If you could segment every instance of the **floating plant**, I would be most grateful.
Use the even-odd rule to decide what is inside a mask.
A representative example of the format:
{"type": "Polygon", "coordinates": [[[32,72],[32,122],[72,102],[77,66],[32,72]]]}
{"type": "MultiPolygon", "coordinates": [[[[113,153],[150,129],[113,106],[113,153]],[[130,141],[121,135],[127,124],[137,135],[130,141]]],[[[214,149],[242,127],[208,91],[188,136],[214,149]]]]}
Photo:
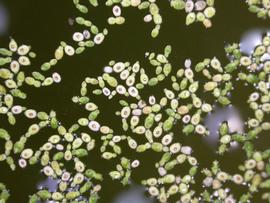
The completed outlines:
{"type": "MultiPolygon", "coordinates": [[[[268,62],[261,59],[268,49],[270,38],[265,36],[262,44],[257,46],[251,56],[246,56],[241,53],[237,44],[229,45],[225,49],[227,54],[231,55],[229,63],[223,66],[217,58],[206,59],[194,65],[190,59],[185,60],[182,68],[174,69],[170,62],[171,46],[166,46],[162,54],[146,53],[147,60],[152,68],[143,68],[138,61],[134,63],[111,61],[104,69],[104,74],[95,78],[87,77],[82,83],[80,95],[72,98],[73,102],[83,105],[89,116],[80,118],[68,130],[57,120],[55,112],[46,113],[28,109],[24,112],[27,119],[31,119],[36,121],[19,140],[13,141],[6,129],[1,129],[1,137],[5,142],[5,152],[1,156],[2,161],[6,160],[13,171],[18,164],[23,169],[29,165],[38,164],[44,176],[60,180],[57,191],[49,191],[43,188],[30,197],[30,202],[36,202],[40,200],[51,200],[58,201],[79,200],[83,202],[96,202],[99,197],[97,193],[102,187],[98,184],[93,186],[93,181],[103,181],[102,175],[87,167],[83,160],[95,147],[99,147],[102,159],[107,160],[117,159],[119,163],[110,170],[109,175],[112,179],[121,181],[123,185],[129,184],[133,173],[138,167],[142,167],[139,159],[131,160],[124,156],[125,152],[121,147],[126,144],[132,152],[141,153],[149,151],[160,154],[160,158],[154,166],[157,170],[157,177],[146,177],[142,182],[148,189],[149,194],[162,202],[170,201],[171,196],[179,195],[181,202],[197,202],[201,199],[217,202],[221,199],[227,202],[236,201],[232,193],[228,193],[229,189],[222,186],[226,181],[247,186],[247,193],[241,196],[240,201],[245,202],[252,198],[252,194],[263,188],[269,188],[269,165],[267,161],[270,155],[268,150],[263,152],[255,151],[252,142],[262,130],[268,130],[270,123],[264,120],[264,115],[269,113],[269,100],[267,83],[269,79],[269,74],[268,62]],[[213,111],[215,103],[226,107],[231,104],[230,96],[235,90],[232,86],[241,82],[249,84],[255,91],[247,99],[247,103],[254,112],[255,117],[247,120],[245,133],[239,133],[229,132],[227,122],[222,123],[219,130],[220,144],[217,153],[221,155],[226,153],[232,141],[238,142],[246,152],[247,159],[244,164],[239,166],[239,172],[231,175],[221,170],[219,164],[214,160],[212,170],[200,168],[199,161],[191,154],[195,150],[176,141],[178,136],[195,135],[207,136],[209,133],[207,127],[202,124],[206,114],[213,111]],[[113,128],[102,124],[99,118],[100,111],[98,105],[91,101],[90,95],[104,96],[111,100],[115,100],[118,96],[123,98],[119,102],[119,110],[115,114],[121,117],[123,132],[122,136],[115,132],[113,128]],[[34,134],[38,134],[44,128],[50,128],[57,131],[37,150],[27,147],[27,142],[34,134]],[[159,100],[152,94],[145,101],[140,92],[144,89],[159,85],[163,80],[167,80],[171,77],[171,87],[164,89],[164,96],[159,100]],[[192,189],[197,172],[202,172],[206,177],[202,183],[206,188],[202,194],[198,194],[192,189]],[[179,166],[186,163],[190,166],[188,173],[179,175],[171,172],[179,166]],[[210,95],[211,99],[206,100],[197,95],[198,91],[210,95]],[[75,171],[71,172],[64,166],[69,162],[73,162],[75,171]],[[183,134],[176,134],[173,129],[180,124],[183,134]],[[146,137],[144,143],[136,139],[136,134],[146,137]],[[102,145],[96,146],[96,139],[102,140],[102,145]],[[204,81],[197,80],[199,74],[205,77],[204,81]],[[19,158],[16,154],[20,154],[19,158]]],[[[6,93],[5,97],[5,104],[10,107],[9,100],[6,93]]],[[[268,198],[269,194],[265,193],[262,198],[268,198]]]]}
{"type": "MultiPolygon", "coordinates": [[[[101,150],[106,159],[113,159],[120,155],[118,146],[114,152],[104,152],[109,144],[115,147],[115,143],[127,140],[130,149],[140,153],[150,150],[163,154],[161,160],[156,163],[159,176],[146,179],[141,182],[147,186],[150,195],[156,197],[161,202],[167,202],[172,195],[180,194],[181,202],[197,202],[201,199],[218,202],[222,199],[226,202],[237,201],[227,188],[222,188],[222,183],[228,181],[232,183],[248,185],[247,183],[252,180],[255,188],[248,187],[248,192],[241,197],[239,201],[247,202],[260,187],[267,187],[269,173],[264,171],[266,165],[262,162],[258,163],[259,170],[258,174],[245,179],[243,177],[248,175],[231,175],[220,170],[218,163],[214,160],[212,172],[196,165],[201,162],[191,155],[193,149],[188,146],[183,146],[179,143],[173,141],[180,135],[174,134],[173,127],[181,124],[183,133],[189,135],[197,134],[205,136],[209,133],[207,127],[202,124],[206,114],[213,111],[216,105],[227,106],[231,104],[230,95],[237,91],[234,87],[237,83],[243,82],[247,84],[251,84],[250,89],[261,90],[265,102],[261,105],[252,105],[264,107],[263,110],[253,109],[257,118],[249,118],[245,124],[247,130],[243,133],[229,131],[228,123],[222,123],[219,128],[220,144],[217,150],[218,155],[222,155],[228,151],[232,142],[238,142],[246,152],[247,160],[245,165],[252,162],[256,165],[256,161],[251,161],[253,156],[268,157],[268,151],[263,152],[255,151],[252,142],[262,130],[268,130],[269,123],[263,119],[269,103],[268,90],[267,84],[269,77],[267,66],[268,61],[262,62],[261,57],[267,51],[269,36],[265,36],[262,41],[266,43],[256,46],[251,60],[241,52],[237,44],[229,45],[225,48],[227,54],[231,55],[229,63],[223,66],[217,58],[205,59],[192,67],[192,61],[188,58],[184,63],[183,68],[178,69],[175,74],[170,70],[176,70],[171,67],[169,56],[171,51],[171,46],[166,46],[163,54],[145,53],[152,67],[158,66],[152,70],[156,76],[156,83],[151,83],[152,78],[149,77],[151,68],[143,68],[138,61],[136,63],[111,61],[104,69],[104,74],[95,78],[86,78],[82,83],[80,96],[73,97],[73,102],[84,105],[86,110],[90,111],[89,118],[95,120],[100,112],[97,106],[90,101],[90,94],[102,95],[111,100],[118,95],[124,98],[119,101],[121,109],[115,113],[121,117],[123,130],[130,136],[112,136],[104,140],[104,144],[101,150]],[[150,88],[171,76],[172,89],[164,89],[164,95],[159,102],[153,94],[145,101],[140,93],[145,88],[150,88]],[[204,173],[207,177],[203,183],[209,187],[213,184],[212,192],[206,190],[197,196],[190,183],[194,183],[192,176],[196,176],[198,170],[204,173]],[[176,175],[168,173],[172,169],[188,161],[191,166],[189,173],[185,176],[190,182],[186,182],[176,175]],[[131,134],[145,135],[145,143],[140,143],[131,134]],[[206,101],[195,93],[202,92],[210,94],[206,101]],[[205,81],[196,80],[199,74],[205,77],[205,81]],[[170,187],[161,186],[164,183],[171,183],[170,187]],[[260,68],[251,70],[252,65],[260,68]],[[166,66],[168,67],[168,73],[164,71],[166,66]],[[259,178],[260,173],[265,177],[259,178]],[[127,91],[132,87],[134,91],[127,91]],[[254,183],[258,178],[259,182],[254,183]],[[245,73],[240,70],[245,70],[245,73]]],[[[121,180],[125,173],[120,164],[118,170],[109,172],[113,180],[121,180]]],[[[259,93],[252,93],[247,100],[247,104],[259,100],[259,93]]],[[[240,166],[240,173],[248,173],[244,167],[240,166]]],[[[96,130],[101,127],[95,128],[89,126],[91,130],[96,130]]],[[[99,122],[94,126],[101,126],[99,122]]],[[[264,198],[268,197],[268,192],[264,198]]]]}
{"type": "Polygon", "coordinates": [[[24,68],[31,65],[30,59],[35,58],[36,54],[31,51],[31,47],[27,45],[23,45],[19,46],[15,40],[11,38],[8,48],[1,48],[0,69],[0,76],[1,80],[0,87],[0,98],[1,104],[0,109],[0,113],[7,116],[8,120],[11,125],[15,125],[16,121],[15,115],[24,113],[26,117],[31,118],[36,117],[36,111],[20,105],[17,103],[19,99],[27,99],[27,94],[21,90],[23,86],[28,85],[36,88],[49,86],[54,83],[58,83],[61,81],[61,77],[58,73],[54,72],[51,76],[45,77],[42,73],[35,71],[32,72],[31,75],[25,73],[24,68]]]}
{"type": "MultiPolygon", "coordinates": [[[[36,202],[40,200],[66,201],[78,199],[82,202],[96,202],[99,197],[97,193],[102,187],[98,184],[93,186],[93,181],[103,181],[102,175],[97,173],[92,169],[87,169],[83,160],[96,146],[96,139],[100,139],[103,143],[99,147],[101,153],[100,157],[105,160],[118,159],[119,163],[108,173],[112,179],[121,181],[124,185],[129,184],[132,177],[132,171],[141,166],[138,159],[132,161],[124,156],[125,151],[121,148],[123,142],[128,145],[130,150],[140,154],[150,150],[160,154],[160,160],[156,161],[157,177],[150,177],[142,181],[151,196],[155,197],[161,202],[167,202],[172,196],[179,195],[182,202],[213,201],[218,202],[222,199],[226,202],[236,201],[233,194],[229,193],[229,189],[222,186],[227,181],[236,184],[246,185],[248,190],[239,200],[245,202],[252,198],[252,194],[257,192],[261,188],[269,188],[269,165],[267,161],[270,155],[267,150],[263,152],[255,151],[252,142],[260,131],[269,129],[269,122],[264,121],[264,115],[269,113],[269,102],[267,82],[268,78],[268,61],[261,60],[262,56],[267,53],[270,37],[264,36],[262,44],[257,46],[251,56],[246,56],[241,53],[237,44],[227,46],[225,50],[230,55],[230,62],[223,67],[217,58],[206,59],[194,65],[190,59],[185,60],[183,67],[178,69],[174,72],[170,60],[171,46],[166,46],[163,54],[145,53],[152,69],[141,67],[138,61],[134,63],[111,61],[104,69],[104,74],[95,78],[87,77],[82,83],[80,95],[72,98],[73,102],[83,105],[89,116],[78,119],[76,123],[67,129],[57,120],[55,112],[47,113],[29,109],[25,111],[26,118],[36,121],[20,139],[13,144],[12,138],[5,129],[1,129],[1,137],[5,142],[5,152],[1,156],[2,161],[6,161],[14,171],[17,164],[22,168],[35,164],[39,164],[44,175],[53,179],[60,180],[57,191],[52,191],[42,188],[35,194],[30,197],[30,202],[36,202]],[[239,172],[231,175],[221,170],[219,165],[215,160],[211,169],[200,168],[199,161],[192,154],[193,149],[176,141],[178,136],[192,135],[201,136],[207,136],[209,132],[203,124],[203,120],[206,114],[214,110],[215,103],[226,106],[231,104],[230,93],[235,92],[234,85],[242,81],[258,92],[254,92],[249,96],[247,103],[254,112],[256,118],[250,118],[246,123],[246,133],[239,133],[229,132],[228,123],[222,123],[219,130],[220,138],[220,145],[217,153],[221,155],[227,151],[232,141],[238,142],[246,152],[247,159],[244,164],[239,166],[239,172]],[[122,121],[123,135],[116,134],[113,128],[102,124],[98,117],[101,112],[96,104],[92,102],[89,95],[102,95],[110,99],[116,99],[116,95],[122,96],[119,105],[120,110],[115,113],[122,121]],[[145,101],[140,93],[144,88],[152,88],[168,78],[171,77],[171,88],[164,89],[164,95],[159,102],[153,94],[145,101]],[[38,134],[44,128],[50,128],[56,130],[41,147],[37,150],[27,147],[27,142],[34,134],[38,134]],[[206,177],[202,183],[207,189],[199,195],[192,189],[192,185],[197,183],[195,177],[200,170],[206,177]],[[187,163],[190,167],[188,173],[179,175],[170,172],[176,167],[187,163]],[[211,95],[212,100],[206,101],[197,94],[198,91],[211,95]],[[75,171],[70,173],[64,166],[69,162],[73,162],[75,171]],[[173,127],[182,125],[183,135],[175,134],[173,127]],[[136,139],[136,134],[145,136],[145,143],[140,143],[136,139]],[[196,80],[199,74],[206,78],[203,82],[196,80]],[[157,76],[149,77],[151,70],[157,76]],[[14,155],[19,153],[20,157],[14,155]]],[[[269,194],[265,193],[262,198],[268,198],[269,194]]],[[[5,105],[9,100],[5,94],[5,105]]]]}
{"type": "Polygon", "coordinates": [[[5,184],[1,183],[0,184],[0,192],[1,190],[0,197],[0,201],[3,203],[7,202],[8,199],[10,195],[9,192],[6,187],[5,184]]]}
{"type": "MultiPolygon", "coordinates": [[[[20,99],[29,99],[23,89],[27,85],[33,88],[45,87],[62,81],[61,75],[50,70],[66,57],[84,53],[85,49],[103,43],[109,32],[107,28],[101,29],[90,20],[88,15],[90,7],[97,7],[102,2],[97,0],[82,1],[72,0],[79,13],[75,18],[76,30],[71,36],[71,41],[61,41],[55,50],[53,58],[40,65],[41,71],[24,71],[37,56],[28,45],[19,45],[12,37],[7,48],[0,48],[0,118],[7,116],[9,124],[16,126],[16,116],[21,113],[28,123],[26,132],[15,136],[8,127],[1,126],[0,131],[1,144],[0,161],[6,163],[13,172],[19,168],[26,170],[35,164],[42,176],[51,179],[57,183],[56,190],[40,186],[29,198],[29,203],[48,202],[97,203],[101,199],[100,192],[108,179],[120,182],[124,187],[134,181],[140,183],[151,197],[162,203],[169,202],[189,203],[206,202],[222,203],[252,202],[255,196],[259,195],[261,199],[270,202],[270,149],[261,150],[253,143],[260,137],[262,132],[270,130],[269,114],[270,110],[270,60],[270,35],[263,36],[260,44],[256,46],[250,55],[243,53],[237,43],[226,45],[225,50],[228,60],[224,62],[216,57],[210,57],[197,61],[187,58],[175,67],[171,59],[172,46],[167,44],[161,52],[145,52],[145,61],[126,61],[110,60],[103,68],[103,73],[96,77],[88,76],[83,80],[78,94],[71,98],[73,102],[83,108],[82,114],[76,115],[69,114],[74,120],[69,128],[57,118],[57,111],[46,112],[42,110],[20,105],[20,99]],[[241,132],[231,129],[227,120],[220,123],[218,130],[219,143],[215,150],[215,157],[223,158],[230,150],[233,143],[237,143],[245,158],[234,172],[226,171],[220,160],[210,160],[211,164],[206,167],[201,165],[203,161],[196,156],[197,149],[181,141],[196,137],[203,138],[211,134],[205,122],[206,116],[215,111],[217,106],[228,107],[233,103],[232,95],[237,94],[239,83],[245,86],[251,91],[247,98],[241,98],[252,113],[245,119],[244,128],[241,132]],[[101,98],[109,104],[116,101],[118,109],[113,112],[118,122],[118,126],[103,121],[101,115],[108,114],[96,100],[101,98]],[[99,161],[109,164],[106,174],[99,172],[94,163],[89,163],[88,158],[97,154],[99,161]],[[29,143],[40,134],[46,137],[44,143],[33,146],[29,143]],[[150,167],[140,156],[152,153],[154,163],[150,167]],[[152,175],[142,174],[140,179],[136,175],[137,171],[146,167],[153,171],[152,175]],[[231,188],[235,185],[245,189],[239,198],[231,188]],[[154,88],[160,88],[158,95],[154,88]],[[166,87],[161,86],[166,82],[166,87]]],[[[144,21],[153,23],[152,37],[158,36],[163,20],[159,3],[154,0],[107,0],[104,5],[111,8],[113,14],[107,18],[108,25],[121,25],[127,21],[123,14],[128,6],[145,12],[144,21]]],[[[201,21],[206,28],[212,26],[211,19],[215,15],[214,0],[172,0],[168,2],[173,9],[186,11],[186,25],[201,21]]],[[[266,1],[252,0],[247,2],[251,11],[256,13],[260,17],[266,18],[270,3],[266,1]]],[[[0,183],[0,203],[6,203],[12,193],[4,183],[0,183]]]]}
{"type": "Polygon", "coordinates": [[[266,0],[246,0],[247,5],[248,3],[249,9],[252,13],[256,13],[256,15],[260,18],[261,18],[265,19],[269,17],[270,2],[266,0]]]}

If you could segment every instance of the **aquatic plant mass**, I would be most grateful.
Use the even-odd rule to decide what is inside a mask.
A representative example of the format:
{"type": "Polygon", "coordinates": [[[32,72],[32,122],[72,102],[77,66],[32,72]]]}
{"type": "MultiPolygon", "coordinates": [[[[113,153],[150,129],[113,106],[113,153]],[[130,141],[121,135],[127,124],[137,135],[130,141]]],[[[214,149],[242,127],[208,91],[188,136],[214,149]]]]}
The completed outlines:
{"type": "MultiPolygon", "coordinates": [[[[269,136],[263,147],[259,147],[258,140],[268,134],[270,129],[270,32],[260,33],[256,42],[248,51],[244,49],[245,44],[237,39],[233,41],[221,38],[225,41],[223,53],[215,56],[206,52],[211,46],[205,48],[205,55],[194,58],[176,51],[179,45],[175,44],[168,38],[161,37],[169,31],[165,28],[169,22],[163,15],[163,11],[173,12],[179,16],[179,24],[184,22],[184,29],[196,29],[207,34],[218,24],[219,0],[164,0],[162,7],[159,0],[74,0],[66,3],[72,5],[72,31],[62,30],[69,33],[69,38],[61,39],[55,46],[48,59],[39,52],[37,47],[31,45],[31,38],[25,39],[26,43],[9,34],[0,38],[6,38],[6,43],[1,43],[0,54],[0,173],[21,177],[25,174],[39,177],[47,183],[30,182],[35,190],[30,193],[20,192],[12,190],[14,184],[0,177],[0,203],[20,203],[12,197],[24,198],[29,203],[53,202],[74,203],[91,203],[104,202],[103,196],[110,195],[102,190],[112,191],[114,187],[127,188],[135,184],[143,188],[143,194],[149,202],[174,203],[197,203],[201,202],[222,203],[270,202],[270,153],[269,136]],[[84,74],[82,79],[75,78],[80,66],[73,67],[74,80],[68,81],[61,64],[66,60],[73,64],[82,60],[81,56],[87,56],[87,60],[92,60],[92,54],[107,43],[112,42],[121,26],[125,26],[136,12],[142,20],[136,26],[143,28],[144,35],[150,35],[154,44],[162,44],[162,48],[149,48],[142,44],[146,51],[137,54],[132,58],[115,57],[97,64],[93,67],[85,66],[89,74],[84,74]],[[39,97],[51,97],[50,91],[66,87],[63,94],[73,93],[67,102],[75,109],[76,114],[68,107],[64,113],[57,109],[43,109],[42,98],[36,103],[31,102],[34,97],[31,93],[44,91],[39,97]],[[239,109],[240,118],[221,119],[214,130],[209,119],[221,109],[239,109]],[[209,149],[204,148],[205,142],[213,142],[212,156],[208,156],[209,149]],[[231,167],[222,162],[229,154],[231,158],[231,167]],[[107,10],[96,15],[90,14],[101,7],[107,10]],[[143,23],[153,24],[149,34],[143,23]],[[96,69],[98,74],[91,74],[91,69],[96,69]],[[69,122],[64,121],[63,117],[69,118],[69,122]],[[106,19],[103,23],[98,17],[106,19]]],[[[270,13],[270,0],[240,0],[244,8],[258,21],[269,21],[270,13]]],[[[105,55],[110,55],[110,51],[103,51],[105,55]]],[[[118,52],[116,45],[112,52],[118,52]]]]}

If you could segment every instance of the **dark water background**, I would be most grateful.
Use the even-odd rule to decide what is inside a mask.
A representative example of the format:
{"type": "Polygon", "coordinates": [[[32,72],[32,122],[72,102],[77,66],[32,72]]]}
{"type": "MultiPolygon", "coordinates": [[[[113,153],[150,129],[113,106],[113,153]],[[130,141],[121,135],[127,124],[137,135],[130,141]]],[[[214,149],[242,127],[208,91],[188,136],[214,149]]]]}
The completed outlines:
{"type": "MultiPolygon", "coordinates": [[[[71,102],[72,96],[79,94],[80,85],[86,76],[96,76],[101,74],[104,68],[112,58],[119,61],[144,61],[144,52],[149,51],[162,52],[165,45],[171,44],[174,49],[170,58],[174,68],[183,65],[185,58],[190,58],[196,63],[207,57],[211,58],[215,56],[224,63],[228,62],[223,48],[226,43],[240,42],[242,35],[251,29],[258,28],[270,28],[270,20],[259,19],[253,14],[249,12],[243,0],[220,0],[216,2],[217,13],[213,20],[213,27],[206,30],[200,22],[187,27],[185,25],[185,14],[174,10],[169,7],[169,3],[165,0],[159,0],[163,22],[160,34],[157,39],[152,39],[150,35],[152,25],[145,24],[142,19],[144,15],[136,9],[124,9],[123,14],[126,18],[126,22],[123,26],[109,27],[109,34],[103,44],[89,49],[81,55],[70,57],[65,57],[54,69],[62,75],[62,81],[59,85],[55,85],[45,88],[38,89],[30,88],[24,88],[28,95],[28,100],[19,102],[23,105],[42,111],[56,110],[58,117],[65,126],[69,126],[85,114],[82,108],[71,102]]],[[[20,43],[29,44],[38,55],[34,69],[39,70],[40,64],[50,59],[53,55],[55,49],[61,40],[70,42],[74,28],[68,23],[68,19],[76,17],[77,12],[73,7],[72,1],[62,0],[1,0],[0,5],[6,9],[8,17],[7,31],[0,34],[0,47],[7,47],[10,35],[20,43]]],[[[24,170],[18,168],[15,172],[11,172],[5,164],[0,164],[0,180],[5,183],[11,192],[10,203],[22,203],[27,202],[28,194],[33,194],[36,190],[37,184],[44,179],[40,175],[38,166],[28,167],[24,170]]],[[[244,153],[238,148],[231,153],[227,153],[222,157],[217,156],[212,146],[202,138],[197,136],[186,137],[181,135],[181,129],[177,129],[181,143],[192,146],[194,150],[194,155],[199,161],[201,167],[208,167],[213,160],[219,160],[222,168],[229,172],[236,172],[239,163],[244,160],[244,153]]],[[[143,155],[130,154],[131,157],[139,157],[145,165],[134,174],[134,186],[139,197],[144,192],[137,188],[136,184],[143,178],[150,177],[156,173],[154,166],[150,167],[159,157],[154,153],[147,153],[143,155]]],[[[113,102],[108,105],[108,100],[92,98],[101,106],[102,120],[106,124],[120,129],[120,119],[113,114],[119,106],[113,102]]],[[[122,187],[121,183],[113,182],[107,177],[101,193],[101,203],[110,203],[124,190],[129,190],[122,187]]],[[[250,91],[244,87],[238,87],[237,94],[232,95],[233,103],[245,120],[250,112],[246,109],[245,101],[250,91]]],[[[0,126],[9,129],[15,141],[28,129],[29,122],[19,118],[15,128],[7,124],[6,119],[0,119],[0,126]]],[[[111,167],[110,162],[101,160],[98,154],[92,154],[87,159],[87,165],[106,175],[111,167]]],[[[90,11],[96,25],[107,27],[106,20],[111,13],[111,8],[103,8],[99,7],[90,11]]],[[[49,130],[40,134],[30,141],[30,145],[38,146],[48,138],[49,130]]],[[[265,135],[261,135],[256,144],[259,149],[266,149],[270,140],[265,135]]],[[[167,86],[165,81],[160,88],[148,88],[145,93],[149,95],[159,95],[161,88],[167,86]]],[[[232,188],[237,195],[241,194],[241,188],[232,188]]],[[[144,203],[143,197],[135,203],[144,203]]],[[[195,189],[202,187],[196,184],[195,189]]],[[[253,200],[258,203],[262,200],[253,200]]]]}

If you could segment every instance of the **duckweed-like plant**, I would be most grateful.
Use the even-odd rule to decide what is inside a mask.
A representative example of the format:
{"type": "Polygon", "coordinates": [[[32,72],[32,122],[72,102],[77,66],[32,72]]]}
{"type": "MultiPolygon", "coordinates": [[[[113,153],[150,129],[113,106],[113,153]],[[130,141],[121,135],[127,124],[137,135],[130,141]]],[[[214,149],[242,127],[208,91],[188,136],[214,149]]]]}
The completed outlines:
{"type": "Polygon", "coordinates": [[[270,7],[270,2],[267,0],[246,0],[247,5],[248,3],[249,9],[252,13],[256,13],[257,17],[265,19],[269,17],[270,15],[269,11],[270,7]]]}
{"type": "MultiPolygon", "coordinates": [[[[236,43],[224,47],[230,61],[224,64],[217,58],[206,58],[197,63],[187,58],[178,68],[172,65],[170,58],[173,46],[167,45],[161,53],[147,52],[145,56],[148,63],[146,68],[141,61],[109,61],[102,74],[97,77],[88,76],[82,81],[79,93],[72,98],[73,102],[81,106],[86,113],[81,116],[70,115],[75,121],[69,128],[59,120],[55,111],[46,112],[21,105],[21,99],[29,99],[23,89],[24,85],[34,88],[45,87],[61,82],[61,75],[55,72],[51,73],[51,68],[66,56],[83,53],[86,49],[102,43],[109,32],[108,28],[101,29],[86,17],[89,6],[97,7],[102,1],[94,0],[84,1],[74,0],[73,3],[82,15],[75,18],[78,30],[72,34],[72,42],[60,42],[54,53],[53,58],[41,64],[40,69],[30,72],[24,70],[36,56],[29,45],[19,45],[12,37],[7,48],[0,48],[0,117],[6,117],[10,125],[16,125],[16,116],[23,113],[30,124],[26,132],[17,139],[2,125],[0,129],[0,138],[4,147],[0,153],[0,161],[8,164],[11,170],[37,165],[43,176],[57,181],[57,188],[54,192],[46,188],[38,188],[36,192],[29,196],[29,203],[45,201],[84,203],[94,203],[99,201],[99,193],[107,177],[128,186],[133,179],[144,186],[150,195],[160,202],[212,202],[216,203],[251,202],[258,193],[261,199],[270,202],[270,151],[256,149],[254,142],[262,132],[270,129],[269,115],[270,111],[270,96],[269,92],[270,76],[270,63],[266,56],[270,49],[270,36],[262,36],[262,41],[253,51],[251,55],[244,54],[236,43]],[[220,157],[227,153],[233,143],[237,143],[244,151],[245,159],[234,173],[227,172],[217,160],[212,160],[211,166],[204,168],[200,165],[201,161],[194,155],[195,149],[181,142],[183,135],[189,139],[193,136],[209,136],[210,132],[204,118],[219,106],[225,107],[233,104],[232,95],[237,94],[239,84],[245,84],[252,92],[248,98],[243,98],[253,116],[246,118],[243,132],[233,131],[227,121],[221,123],[218,130],[219,143],[215,153],[220,157]],[[115,101],[119,104],[115,113],[121,128],[104,123],[100,117],[102,107],[93,98],[102,97],[109,103],[115,101]],[[152,167],[155,172],[151,177],[147,175],[138,181],[133,175],[140,168],[146,167],[138,154],[155,153],[156,160],[152,167]],[[107,174],[103,174],[88,165],[85,159],[97,152],[101,161],[112,162],[107,174]],[[46,141],[39,146],[30,147],[29,141],[45,130],[51,131],[46,136],[46,141]],[[245,191],[240,197],[235,196],[231,189],[234,185],[243,187],[245,191]],[[170,83],[157,95],[148,92],[165,83],[170,83]],[[196,177],[203,175],[202,181],[196,177]],[[199,191],[195,187],[202,187],[199,191]]],[[[163,20],[156,0],[107,0],[104,5],[112,8],[112,16],[108,17],[108,25],[119,25],[125,23],[122,11],[126,7],[133,7],[145,11],[144,22],[154,22],[152,37],[157,37],[163,20]]],[[[187,25],[197,21],[202,22],[205,27],[211,27],[211,18],[215,15],[214,0],[170,0],[169,5],[176,10],[183,10],[187,13],[186,20],[187,25]]],[[[259,17],[267,16],[268,1],[256,1],[247,1],[252,12],[257,12],[259,17]]],[[[0,203],[7,201],[11,192],[0,182],[0,203]]]]}
{"type": "MultiPolygon", "coordinates": [[[[267,118],[269,102],[269,91],[268,82],[269,78],[268,61],[263,61],[262,57],[267,51],[269,36],[265,36],[261,45],[257,46],[251,56],[247,56],[241,53],[237,44],[226,46],[226,52],[230,57],[229,63],[223,66],[217,58],[205,59],[192,67],[192,61],[186,60],[184,66],[174,73],[168,58],[172,47],[166,46],[163,54],[150,53],[146,54],[155,76],[149,78],[151,68],[143,68],[138,61],[134,63],[111,61],[104,69],[104,73],[96,78],[87,77],[82,83],[80,96],[73,97],[74,102],[84,106],[89,113],[89,129],[96,131],[101,130],[102,126],[97,115],[101,113],[96,105],[92,103],[90,99],[92,94],[105,96],[110,100],[118,96],[123,97],[119,102],[121,110],[116,112],[122,122],[122,127],[126,135],[121,136],[112,134],[103,139],[103,144],[100,149],[103,158],[110,160],[115,159],[125,153],[121,150],[120,142],[126,141],[130,149],[138,153],[144,153],[149,150],[160,154],[160,160],[156,161],[157,175],[141,181],[146,186],[150,195],[156,197],[161,202],[171,202],[170,197],[178,195],[182,202],[198,202],[202,200],[212,202],[246,202],[252,199],[253,194],[264,188],[269,187],[269,161],[269,150],[261,152],[254,149],[253,142],[259,135],[261,131],[269,130],[270,124],[267,118]],[[208,136],[209,132],[204,123],[205,116],[214,110],[216,105],[227,106],[232,104],[231,95],[237,92],[237,83],[244,83],[254,90],[246,102],[254,112],[254,117],[248,118],[245,124],[245,132],[231,131],[227,122],[223,122],[219,128],[219,145],[216,153],[221,156],[227,152],[234,141],[241,145],[246,154],[246,162],[239,166],[239,171],[234,174],[230,174],[222,170],[217,161],[213,161],[213,167],[209,169],[200,168],[199,161],[192,154],[193,149],[189,146],[182,145],[179,141],[179,137],[187,135],[193,136],[197,135],[208,136]],[[152,95],[144,99],[140,92],[145,88],[155,86],[168,78],[171,77],[171,87],[164,89],[164,96],[158,100],[156,96],[152,95]],[[227,187],[222,187],[228,182],[232,184],[239,184],[246,186],[247,192],[237,200],[227,187]],[[170,172],[181,168],[182,163],[191,165],[187,174],[178,174],[170,172]],[[194,183],[201,184],[206,188],[203,193],[199,194],[191,188],[194,183]],[[206,176],[202,183],[197,183],[195,178],[197,173],[202,173],[206,176]],[[210,95],[206,100],[196,94],[200,92],[210,95]],[[181,125],[182,133],[175,133],[174,129],[181,125]],[[203,81],[195,79],[205,77],[203,81]],[[142,143],[142,134],[145,139],[142,143]],[[262,104],[256,103],[263,100],[262,104]]],[[[113,180],[122,180],[125,175],[125,169],[129,169],[128,176],[130,178],[131,161],[129,161],[126,167],[119,165],[119,169],[110,173],[113,180]]],[[[262,198],[267,199],[269,194],[265,193],[262,198]]],[[[136,160],[135,165],[137,166],[140,162],[136,160]]]]}

